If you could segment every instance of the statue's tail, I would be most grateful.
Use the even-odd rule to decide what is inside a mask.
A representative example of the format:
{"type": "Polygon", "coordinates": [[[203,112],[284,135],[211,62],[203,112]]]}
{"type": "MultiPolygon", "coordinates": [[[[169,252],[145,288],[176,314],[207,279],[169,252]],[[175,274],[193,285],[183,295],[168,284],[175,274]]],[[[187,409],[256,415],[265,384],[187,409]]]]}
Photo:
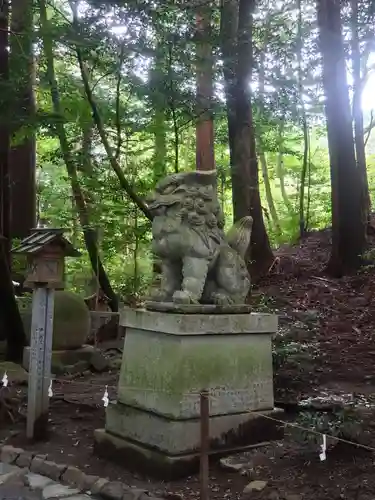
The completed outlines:
{"type": "Polygon", "coordinates": [[[253,223],[253,218],[250,216],[245,216],[235,223],[230,229],[227,234],[226,239],[230,246],[240,254],[242,258],[245,258],[246,253],[248,249],[250,243],[253,223]]]}

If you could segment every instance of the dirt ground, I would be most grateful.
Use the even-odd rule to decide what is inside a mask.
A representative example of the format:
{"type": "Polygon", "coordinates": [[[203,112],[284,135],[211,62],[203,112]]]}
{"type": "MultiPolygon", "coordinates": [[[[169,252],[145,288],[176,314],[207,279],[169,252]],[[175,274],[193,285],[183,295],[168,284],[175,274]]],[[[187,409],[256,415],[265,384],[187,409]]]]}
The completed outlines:
{"type": "MultiPolygon", "coordinates": [[[[310,234],[303,243],[282,248],[277,252],[275,262],[267,277],[254,289],[253,302],[255,310],[276,311],[280,318],[280,332],[274,344],[285,349],[284,356],[276,355],[275,394],[277,405],[285,409],[286,422],[300,422],[301,400],[312,413],[317,410],[331,411],[337,404],[341,408],[348,404],[366,410],[367,424],[366,433],[348,440],[358,442],[375,449],[375,429],[373,429],[375,401],[375,299],[375,266],[367,266],[354,276],[334,280],[324,274],[324,266],[328,259],[330,232],[326,230],[310,234]]],[[[318,444],[298,440],[293,428],[287,427],[284,440],[233,458],[243,464],[242,472],[228,471],[219,464],[211,465],[210,484],[210,499],[234,499],[246,496],[242,490],[253,480],[265,481],[267,485],[259,492],[252,492],[247,496],[252,499],[289,500],[329,500],[342,499],[373,500],[375,496],[374,452],[341,442],[327,452],[327,460],[320,462],[318,444]]],[[[24,434],[24,406],[16,423],[0,430],[0,441],[45,453],[53,460],[78,466],[93,474],[145,488],[160,494],[168,494],[173,498],[198,498],[200,493],[198,475],[168,483],[159,482],[131,473],[116,465],[93,455],[93,430],[104,426],[104,407],[101,399],[107,384],[110,399],[116,396],[117,372],[100,374],[88,374],[73,380],[61,378],[54,383],[54,395],[51,401],[51,432],[49,441],[32,445],[26,442],[24,434]]],[[[13,387],[11,391],[17,391],[24,401],[25,387],[13,387]]],[[[305,427],[314,428],[308,421],[305,427]]]]}

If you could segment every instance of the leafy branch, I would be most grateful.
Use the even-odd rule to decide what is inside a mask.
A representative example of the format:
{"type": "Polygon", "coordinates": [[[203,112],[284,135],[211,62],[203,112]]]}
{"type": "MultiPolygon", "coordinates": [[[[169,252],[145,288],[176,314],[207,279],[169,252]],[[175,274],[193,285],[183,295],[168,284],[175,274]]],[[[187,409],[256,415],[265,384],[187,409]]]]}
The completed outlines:
{"type": "MultiPolygon", "coordinates": [[[[80,69],[82,81],[84,86],[85,94],[92,111],[93,118],[111,166],[116,174],[119,180],[121,186],[125,191],[129,197],[148,219],[152,220],[152,215],[147,205],[136,193],[126,178],[115,156],[112,151],[107,135],[104,128],[104,125],[91,89],[80,46],[76,45],[75,50],[80,69]]],[[[79,33],[79,22],[77,12],[77,7],[76,3],[70,0],[69,4],[72,10],[73,16],[73,26],[79,33]]]]}

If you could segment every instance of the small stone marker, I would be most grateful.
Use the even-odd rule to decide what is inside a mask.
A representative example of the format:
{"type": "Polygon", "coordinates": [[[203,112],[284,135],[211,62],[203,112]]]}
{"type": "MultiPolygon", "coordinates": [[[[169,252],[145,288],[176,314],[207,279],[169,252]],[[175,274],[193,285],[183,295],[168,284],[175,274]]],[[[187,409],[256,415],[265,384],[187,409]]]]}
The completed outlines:
{"type": "Polygon", "coordinates": [[[39,228],[33,230],[31,235],[23,240],[17,248],[13,249],[14,253],[27,255],[28,263],[28,275],[25,283],[34,289],[33,298],[30,346],[30,354],[28,392],[27,437],[34,439],[43,439],[47,432],[49,397],[51,386],[51,367],[54,303],[54,290],[64,288],[64,257],[80,255],[63,235],[63,229],[53,229],[39,228]]]}
{"type": "Polygon", "coordinates": [[[256,491],[259,492],[263,490],[267,485],[267,481],[259,480],[255,480],[253,481],[252,481],[244,488],[243,493],[246,494],[256,491]]]}

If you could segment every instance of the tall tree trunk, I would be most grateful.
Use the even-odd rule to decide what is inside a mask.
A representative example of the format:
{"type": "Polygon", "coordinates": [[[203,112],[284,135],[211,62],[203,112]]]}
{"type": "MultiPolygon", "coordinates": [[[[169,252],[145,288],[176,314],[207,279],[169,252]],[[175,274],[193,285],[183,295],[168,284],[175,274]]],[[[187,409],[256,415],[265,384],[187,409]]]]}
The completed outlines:
{"type": "Polygon", "coordinates": [[[174,136],[174,172],[177,173],[179,172],[179,130],[177,118],[176,107],[176,92],[173,74],[173,43],[169,40],[168,47],[168,96],[169,108],[171,112],[172,116],[172,120],[174,136]]]}
{"type": "Polygon", "coordinates": [[[10,197],[9,152],[10,143],[9,124],[9,86],[8,33],[9,5],[7,0],[3,0],[0,6],[0,98],[2,113],[0,118],[0,234],[0,315],[6,332],[7,344],[7,359],[17,362],[22,360],[24,346],[27,342],[21,318],[16,301],[10,271],[10,254],[11,240],[10,217],[11,210],[10,197]]]}
{"type": "Polygon", "coordinates": [[[330,162],[331,180],[332,216],[332,249],[328,269],[333,275],[340,275],[358,268],[362,261],[361,257],[365,247],[365,226],[362,215],[361,190],[360,176],[356,165],[348,88],[346,74],[345,56],[343,42],[340,12],[340,0],[317,0],[317,8],[320,44],[323,61],[323,80],[326,100],[325,106],[330,162]]]}
{"type": "Polygon", "coordinates": [[[236,0],[222,0],[221,9],[221,39],[224,64],[224,76],[225,80],[230,152],[234,219],[236,221],[245,216],[251,215],[253,219],[253,228],[251,244],[251,263],[250,270],[252,275],[255,279],[267,271],[274,259],[263,219],[259,188],[258,164],[256,155],[255,134],[252,114],[250,86],[253,62],[252,47],[252,14],[255,4],[254,0],[240,0],[239,5],[236,0]]]}
{"type": "Polygon", "coordinates": [[[10,91],[9,78],[9,54],[8,49],[9,39],[8,35],[9,25],[9,2],[6,0],[0,3],[0,105],[2,112],[0,116],[0,194],[1,221],[0,219],[1,240],[5,261],[8,267],[10,267],[11,232],[10,227],[11,208],[10,189],[9,154],[10,143],[9,122],[10,113],[9,104],[9,95],[10,91]]]}
{"type": "MultiPolygon", "coordinates": [[[[118,310],[118,299],[111,286],[99,255],[97,243],[97,235],[95,230],[91,228],[86,203],[78,179],[76,166],[71,154],[63,122],[59,120],[56,124],[57,134],[59,138],[62,155],[65,163],[70,180],[73,194],[75,200],[86,245],[92,267],[103,291],[110,300],[110,306],[113,312],[118,310]]],[[[54,113],[58,116],[62,116],[59,92],[55,76],[52,41],[48,24],[45,0],[39,0],[40,16],[40,20],[44,52],[47,63],[47,76],[49,84],[54,113]]]]}
{"type": "Polygon", "coordinates": [[[215,169],[214,148],[214,140],[212,110],[213,84],[213,63],[211,33],[211,19],[212,9],[209,1],[201,4],[196,13],[196,82],[197,104],[196,141],[196,170],[210,171],[215,169]]]}
{"type": "MultiPolygon", "coordinates": [[[[95,206],[95,195],[91,187],[94,171],[92,151],[93,145],[93,139],[94,125],[91,120],[88,121],[86,117],[82,117],[81,122],[81,129],[80,154],[78,155],[77,172],[81,173],[84,180],[83,186],[80,185],[82,196],[86,206],[87,216],[89,220],[91,220],[95,206]]],[[[80,217],[77,208],[75,197],[72,191],[73,224],[73,234],[76,240],[78,239],[79,221],[80,217]]],[[[98,247],[98,232],[96,228],[96,234],[95,238],[98,247]]]]}
{"type": "Polygon", "coordinates": [[[167,132],[165,111],[160,109],[155,110],[153,127],[154,131],[154,166],[153,170],[154,176],[154,180],[155,184],[162,178],[167,175],[167,168],[166,164],[167,156],[166,131],[167,132]]]}
{"type": "Polygon", "coordinates": [[[351,15],[351,53],[353,76],[353,109],[352,113],[354,122],[354,132],[355,148],[357,167],[360,173],[362,196],[362,203],[363,217],[366,224],[368,225],[371,206],[368,183],[366,163],[365,146],[365,138],[363,122],[363,116],[361,99],[362,95],[363,85],[361,73],[361,59],[360,46],[358,32],[358,0],[351,0],[351,6],[352,10],[351,15]]]}
{"type": "Polygon", "coordinates": [[[306,228],[305,205],[305,188],[308,164],[309,138],[306,111],[303,96],[303,86],[302,63],[302,50],[303,46],[302,31],[302,9],[301,0],[298,0],[298,11],[297,52],[298,74],[298,96],[300,108],[300,117],[302,125],[304,144],[303,162],[302,164],[300,182],[299,205],[299,230],[301,239],[305,236],[306,228]]]}
{"type": "Polygon", "coordinates": [[[165,78],[164,63],[164,55],[160,43],[156,46],[154,66],[151,71],[150,78],[150,84],[151,100],[154,110],[154,114],[152,127],[154,138],[154,159],[153,174],[155,185],[167,172],[166,164],[167,156],[167,146],[166,105],[166,99],[163,91],[162,90],[165,78]]]}
{"type": "Polygon", "coordinates": [[[234,159],[234,145],[236,130],[236,98],[238,54],[238,18],[239,0],[221,0],[220,29],[220,37],[221,49],[223,60],[223,70],[225,86],[226,109],[228,128],[228,137],[232,183],[233,202],[234,214],[238,212],[236,207],[238,200],[234,195],[233,176],[235,172],[234,159]]]}
{"type": "Polygon", "coordinates": [[[11,233],[13,237],[24,238],[30,234],[30,230],[36,226],[36,142],[34,129],[35,125],[34,120],[36,108],[33,85],[34,81],[33,28],[33,0],[11,0],[10,69],[10,76],[13,94],[12,100],[13,114],[12,132],[14,144],[10,150],[11,212],[11,233]]]}
{"type": "MultiPolygon", "coordinates": [[[[150,98],[154,112],[152,128],[154,137],[153,179],[155,186],[159,180],[167,175],[167,134],[166,111],[167,103],[166,96],[163,90],[166,78],[164,63],[164,48],[159,40],[155,52],[154,66],[150,74],[150,98]]],[[[173,78],[171,77],[173,60],[172,55],[172,44],[168,44],[168,79],[170,95],[168,99],[173,121],[175,134],[175,163],[175,172],[178,172],[178,129],[176,133],[176,120],[174,96],[173,78]]],[[[158,279],[161,272],[160,261],[153,254],[153,270],[154,280],[158,279]]],[[[138,244],[137,233],[133,257],[134,267],[134,288],[136,283],[137,267],[138,244]]],[[[137,217],[135,221],[137,224],[137,217]]]]}

